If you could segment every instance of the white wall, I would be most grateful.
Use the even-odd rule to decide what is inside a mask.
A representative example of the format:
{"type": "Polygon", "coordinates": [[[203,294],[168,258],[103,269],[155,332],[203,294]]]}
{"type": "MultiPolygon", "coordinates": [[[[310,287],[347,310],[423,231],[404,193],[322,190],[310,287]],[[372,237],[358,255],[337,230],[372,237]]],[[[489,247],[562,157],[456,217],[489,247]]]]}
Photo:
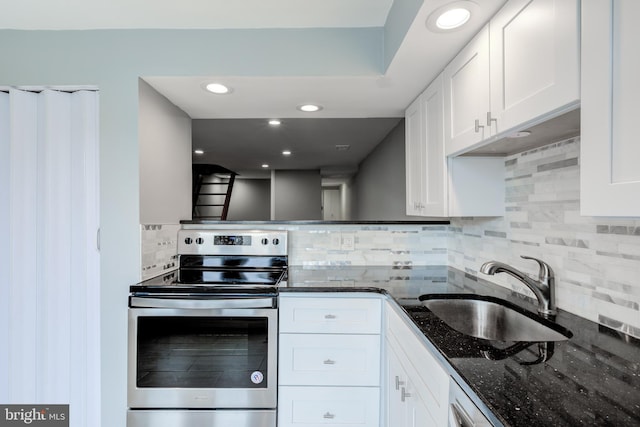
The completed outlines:
{"type": "Polygon", "coordinates": [[[317,170],[277,170],[272,175],[272,219],[277,220],[322,220],[322,211],[321,207],[322,199],[321,173],[317,170]]]}
{"type": "Polygon", "coordinates": [[[270,203],[271,179],[243,179],[236,177],[232,192],[227,219],[231,221],[251,220],[252,221],[266,221],[270,220],[270,203]]]}
{"type": "Polygon", "coordinates": [[[192,184],[191,171],[192,156],[191,151],[191,118],[140,78],[139,83],[139,119],[138,123],[140,159],[140,224],[177,224],[181,220],[191,220],[191,188],[192,184]]]}
{"type": "Polygon", "coordinates": [[[359,165],[358,172],[354,179],[355,183],[356,215],[357,220],[416,220],[416,217],[410,217],[405,214],[405,191],[406,186],[405,175],[405,151],[404,146],[405,142],[404,121],[401,120],[378,145],[359,165]]]}

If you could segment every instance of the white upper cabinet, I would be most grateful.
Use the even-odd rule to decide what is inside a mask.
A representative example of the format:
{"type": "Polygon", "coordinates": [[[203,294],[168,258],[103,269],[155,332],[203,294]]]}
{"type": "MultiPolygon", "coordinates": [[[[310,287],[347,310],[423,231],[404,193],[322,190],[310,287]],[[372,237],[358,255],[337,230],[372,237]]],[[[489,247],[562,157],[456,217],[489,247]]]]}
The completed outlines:
{"type": "Polygon", "coordinates": [[[640,56],[638,52],[640,41],[640,30],[636,20],[640,13],[640,2],[636,0],[582,0],[582,96],[581,119],[581,214],[593,216],[640,216],[640,145],[638,141],[636,125],[640,114],[640,56]]]}
{"type": "Polygon", "coordinates": [[[447,159],[444,147],[444,98],[443,75],[441,73],[406,111],[406,187],[407,215],[434,217],[469,216],[504,216],[504,161],[497,157],[464,157],[447,159]]]}
{"type": "Polygon", "coordinates": [[[580,95],[579,68],[579,42],[578,25],[579,15],[578,0],[511,0],[503,8],[490,22],[490,37],[491,107],[485,124],[492,127],[491,133],[495,134],[507,130],[540,116],[549,114],[578,102],[580,95]]]}
{"type": "Polygon", "coordinates": [[[406,176],[406,214],[411,215],[420,216],[424,215],[425,201],[426,198],[425,193],[426,174],[425,159],[426,159],[424,139],[424,127],[422,117],[422,96],[420,96],[405,110],[405,154],[406,176]]]}
{"type": "Polygon", "coordinates": [[[485,129],[484,122],[487,113],[490,109],[489,62],[489,30],[487,25],[474,38],[447,66],[443,72],[444,86],[444,100],[445,140],[446,154],[451,155],[477,143],[490,136],[485,129]]]}
{"type": "Polygon", "coordinates": [[[500,138],[512,131],[537,124],[577,107],[580,96],[578,0],[510,0],[496,15],[454,59],[444,70],[445,100],[445,142],[447,155],[458,155],[500,138]]]}
{"type": "Polygon", "coordinates": [[[447,197],[446,158],[444,152],[443,125],[443,90],[442,75],[439,75],[430,85],[406,110],[406,147],[405,151],[407,170],[406,177],[407,215],[431,216],[438,217],[447,216],[447,197]]]}

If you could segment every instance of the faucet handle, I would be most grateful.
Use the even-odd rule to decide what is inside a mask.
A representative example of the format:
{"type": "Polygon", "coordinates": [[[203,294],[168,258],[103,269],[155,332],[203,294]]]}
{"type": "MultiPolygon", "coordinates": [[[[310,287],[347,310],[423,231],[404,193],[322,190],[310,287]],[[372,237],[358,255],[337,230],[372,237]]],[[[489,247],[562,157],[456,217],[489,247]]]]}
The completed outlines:
{"type": "Polygon", "coordinates": [[[551,268],[547,263],[539,259],[529,256],[521,255],[521,258],[529,260],[532,260],[537,262],[539,266],[539,280],[543,282],[547,283],[550,278],[551,280],[554,276],[553,270],[551,268]]]}

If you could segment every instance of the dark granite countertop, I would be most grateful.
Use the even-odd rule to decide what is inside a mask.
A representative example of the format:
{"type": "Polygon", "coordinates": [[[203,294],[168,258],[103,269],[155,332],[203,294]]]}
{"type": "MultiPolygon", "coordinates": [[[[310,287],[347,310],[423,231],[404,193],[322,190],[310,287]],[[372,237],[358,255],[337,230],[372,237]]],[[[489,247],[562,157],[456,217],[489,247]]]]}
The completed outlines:
{"type": "Polygon", "coordinates": [[[531,299],[463,272],[445,267],[427,267],[408,269],[398,269],[383,267],[356,267],[300,268],[292,267],[290,273],[288,291],[318,290],[331,291],[383,291],[393,297],[405,310],[417,326],[458,374],[502,423],[508,426],[640,426],[640,340],[560,310],[555,321],[572,332],[574,336],[568,341],[549,343],[516,343],[494,342],[469,337],[452,329],[419,304],[417,296],[427,293],[469,293],[499,297],[535,312],[535,305],[531,299]]]}

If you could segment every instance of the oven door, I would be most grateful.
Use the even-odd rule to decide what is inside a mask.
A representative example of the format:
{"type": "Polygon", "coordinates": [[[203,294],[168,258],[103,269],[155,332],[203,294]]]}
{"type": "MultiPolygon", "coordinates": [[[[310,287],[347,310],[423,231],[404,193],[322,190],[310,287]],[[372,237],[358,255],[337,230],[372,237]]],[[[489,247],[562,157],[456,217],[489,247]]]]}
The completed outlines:
{"type": "MultiPolygon", "coordinates": [[[[188,301],[178,301],[178,305],[193,305],[199,308],[141,308],[133,307],[129,309],[128,354],[128,406],[133,409],[138,408],[275,408],[277,383],[277,310],[273,308],[207,308],[220,306],[220,300],[211,299],[209,303],[205,300],[199,300],[192,304],[188,301]]],[[[167,300],[168,304],[175,306],[177,301],[167,300]]]]}

